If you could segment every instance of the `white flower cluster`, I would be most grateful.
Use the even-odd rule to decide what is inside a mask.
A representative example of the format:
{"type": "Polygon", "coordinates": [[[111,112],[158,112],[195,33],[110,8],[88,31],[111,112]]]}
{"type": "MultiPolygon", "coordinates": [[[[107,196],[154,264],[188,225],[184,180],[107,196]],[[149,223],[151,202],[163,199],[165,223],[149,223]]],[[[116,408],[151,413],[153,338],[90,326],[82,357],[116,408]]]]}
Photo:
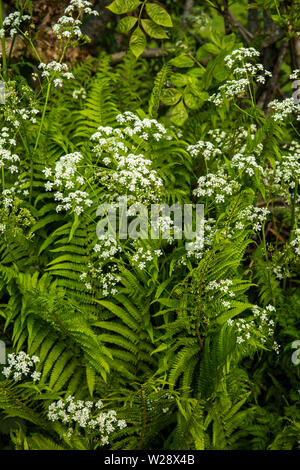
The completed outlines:
{"type": "Polygon", "coordinates": [[[223,130],[219,129],[213,129],[208,131],[208,135],[209,134],[214,144],[220,148],[221,152],[225,153],[234,149],[238,150],[237,154],[238,153],[244,153],[246,149],[246,145],[245,141],[247,140],[248,136],[253,140],[257,131],[257,128],[255,124],[251,124],[248,129],[241,127],[237,129],[231,134],[229,134],[223,130]]]}
{"type": "Polygon", "coordinates": [[[120,276],[116,275],[117,267],[115,264],[111,263],[110,262],[109,269],[110,272],[104,272],[104,267],[101,263],[97,267],[88,262],[88,272],[85,272],[80,275],[80,280],[84,282],[87,290],[92,290],[92,285],[89,279],[97,279],[100,284],[102,290],[102,294],[105,298],[109,295],[113,295],[117,294],[118,290],[116,287],[117,283],[119,283],[121,279],[120,276]]]}
{"type": "Polygon", "coordinates": [[[235,228],[238,230],[243,230],[245,226],[251,223],[253,231],[260,231],[262,227],[262,224],[266,221],[267,217],[271,212],[266,208],[261,208],[253,206],[250,206],[240,212],[239,217],[240,221],[236,224],[235,228]]]}
{"type": "Polygon", "coordinates": [[[295,69],[290,76],[291,81],[292,80],[295,80],[300,77],[300,69],[295,69]]]}
{"type": "Polygon", "coordinates": [[[255,174],[255,170],[258,170],[261,174],[264,171],[262,166],[258,165],[256,161],[255,156],[251,155],[252,156],[246,156],[240,153],[234,155],[231,161],[231,167],[233,168],[237,168],[240,170],[242,170],[251,177],[255,174]]]}
{"type": "Polygon", "coordinates": [[[118,242],[118,240],[112,235],[108,233],[103,234],[98,236],[99,240],[103,243],[99,244],[98,242],[94,247],[93,250],[97,253],[99,253],[99,257],[100,257],[102,261],[110,260],[118,253],[122,251],[122,249],[118,242]]]}
{"type": "Polygon", "coordinates": [[[163,408],[162,407],[162,412],[165,414],[169,412],[170,408],[169,407],[171,404],[170,400],[173,400],[173,396],[167,392],[166,392],[160,388],[162,387],[157,387],[157,391],[152,393],[151,394],[147,399],[147,407],[150,412],[156,410],[157,406],[155,405],[160,405],[161,401],[166,400],[166,405],[170,405],[163,408]]]}
{"type": "Polygon", "coordinates": [[[67,64],[54,61],[49,62],[48,64],[42,63],[39,64],[38,68],[42,70],[41,76],[53,80],[53,83],[56,88],[61,88],[63,85],[63,79],[74,79],[74,75],[70,72],[68,70],[68,66],[67,64]]]}
{"type": "Polygon", "coordinates": [[[20,11],[15,11],[6,16],[3,21],[3,26],[4,28],[0,30],[0,38],[4,37],[5,34],[9,31],[10,36],[12,37],[17,34],[21,24],[23,22],[30,20],[31,17],[28,15],[21,15],[20,11]]]}
{"type": "Polygon", "coordinates": [[[193,257],[196,259],[201,259],[207,252],[213,244],[215,238],[216,232],[215,223],[216,223],[215,219],[211,218],[207,219],[201,218],[199,231],[196,236],[196,241],[186,243],[187,258],[193,257]]]}
{"type": "Polygon", "coordinates": [[[228,68],[232,70],[234,75],[242,75],[255,77],[256,81],[263,84],[266,82],[266,78],[272,76],[271,72],[265,70],[263,64],[253,64],[250,62],[245,62],[245,60],[251,58],[255,57],[259,57],[260,53],[255,49],[251,47],[247,49],[243,47],[234,51],[230,55],[226,56],[224,60],[228,68]]]}
{"type": "Polygon", "coordinates": [[[24,376],[26,377],[30,375],[34,382],[40,380],[41,373],[34,370],[35,364],[40,361],[39,357],[35,356],[31,357],[23,351],[22,351],[17,354],[11,353],[13,354],[8,354],[8,367],[3,368],[2,372],[5,377],[9,378],[13,373],[13,381],[20,381],[24,376]]]}
{"type": "MultiPolygon", "coordinates": [[[[274,265],[276,266],[271,266],[267,267],[275,276],[278,280],[281,280],[286,278],[290,278],[292,275],[287,267],[285,267],[278,265],[274,265]]],[[[300,253],[300,250],[299,251],[300,253]]]]}
{"type": "Polygon", "coordinates": [[[36,117],[39,112],[39,110],[33,107],[28,109],[23,108],[19,108],[14,105],[16,107],[12,107],[9,103],[6,107],[6,111],[7,113],[6,117],[7,123],[10,123],[14,128],[18,129],[20,126],[22,121],[27,121],[33,123],[34,125],[37,121],[36,117]]]}
{"type": "Polygon", "coordinates": [[[300,106],[299,104],[295,104],[295,102],[293,98],[287,98],[282,101],[280,101],[276,99],[269,103],[268,107],[272,109],[274,111],[271,115],[272,119],[276,122],[278,121],[280,122],[285,121],[288,116],[292,114],[296,114],[297,116],[297,120],[300,121],[300,106]]]}
{"type": "Polygon", "coordinates": [[[71,0],[68,5],[64,11],[64,15],[58,19],[57,23],[53,27],[53,31],[57,36],[59,40],[64,39],[78,38],[79,39],[83,37],[83,34],[80,28],[82,24],[81,18],[83,14],[98,16],[100,14],[91,8],[92,5],[90,1],[82,0],[71,0]]]}
{"type": "MultiPolygon", "coordinates": [[[[300,184],[300,144],[293,140],[290,145],[283,146],[285,154],[281,156],[281,159],[276,161],[275,167],[266,168],[264,172],[263,179],[264,184],[270,191],[279,196],[283,196],[289,202],[291,195],[296,186],[296,183],[300,184]]],[[[296,203],[299,203],[300,199],[299,195],[296,194],[296,203]]]]}
{"type": "Polygon", "coordinates": [[[229,293],[227,294],[231,297],[235,296],[234,292],[230,291],[229,288],[229,287],[233,285],[233,281],[229,279],[222,279],[218,281],[212,281],[206,286],[206,290],[209,291],[214,290],[219,291],[225,293],[229,293]]]}
{"type": "Polygon", "coordinates": [[[299,256],[300,256],[300,229],[295,229],[294,234],[295,238],[291,241],[290,245],[295,249],[295,253],[299,256]]]}
{"type": "Polygon", "coordinates": [[[233,51],[230,55],[226,56],[224,60],[227,67],[232,70],[233,74],[238,77],[234,80],[229,80],[223,85],[219,87],[218,92],[212,95],[208,100],[217,105],[223,104],[223,100],[224,96],[229,99],[230,99],[243,94],[250,87],[250,78],[259,83],[265,84],[267,78],[273,76],[270,72],[266,70],[262,64],[254,64],[245,61],[248,59],[259,57],[260,53],[252,47],[248,48],[241,48],[233,51]]]}
{"type": "Polygon", "coordinates": [[[81,87],[80,89],[76,90],[73,91],[72,96],[75,100],[78,100],[80,98],[84,100],[87,96],[85,88],[81,87]]]}
{"type": "Polygon", "coordinates": [[[215,93],[208,98],[208,100],[218,106],[224,103],[224,98],[230,99],[240,95],[244,95],[245,92],[251,83],[248,79],[242,78],[243,79],[227,81],[225,84],[220,86],[217,93],[215,93]]]}
{"type": "Polygon", "coordinates": [[[229,308],[231,307],[231,303],[229,300],[225,299],[224,300],[224,296],[229,298],[230,299],[234,297],[235,297],[235,292],[229,288],[233,286],[233,281],[229,279],[222,279],[218,281],[211,281],[206,287],[206,291],[210,293],[209,298],[209,299],[213,300],[213,299],[216,295],[220,296],[220,294],[222,298],[220,301],[224,308],[229,308]]]}
{"type": "Polygon", "coordinates": [[[287,186],[292,189],[294,189],[296,185],[296,182],[300,183],[300,153],[294,153],[294,155],[288,155],[282,156],[281,161],[277,162],[274,174],[274,183],[283,186],[287,186]]]}
{"type": "MultiPolygon", "coordinates": [[[[116,285],[121,281],[120,277],[116,274],[117,270],[117,266],[113,261],[114,258],[123,251],[122,247],[117,238],[116,238],[108,233],[102,235],[98,235],[99,242],[94,245],[93,250],[97,258],[93,266],[89,263],[89,276],[93,279],[97,279],[98,282],[102,290],[102,294],[105,298],[109,295],[115,295],[118,291],[116,285]]],[[[91,290],[92,286],[91,282],[88,281],[86,272],[81,274],[80,279],[85,282],[85,286],[87,290],[91,290]]]]}
{"type": "Polygon", "coordinates": [[[155,237],[159,237],[160,236],[164,239],[169,240],[167,241],[171,244],[174,240],[176,238],[175,235],[176,234],[180,232],[181,228],[174,224],[174,222],[170,216],[166,214],[161,215],[163,216],[154,217],[151,221],[151,229],[155,237]]]}
{"type": "Polygon", "coordinates": [[[237,63],[244,62],[245,60],[246,59],[260,56],[260,52],[255,49],[255,48],[251,47],[247,48],[243,47],[232,51],[231,54],[226,56],[224,60],[226,64],[230,69],[234,68],[237,63]]]}
{"type": "Polygon", "coordinates": [[[142,139],[147,141],[150,139],[157,141],[163,140],[171,140],[174,138],[168,134],[164,126],[154,119],[145,118],[141,120],[138,116],[133,113],[129,111],[124,112],[124,113],[117,116],[116,119],[121,125],[128,124],[129,122],[130,125],[122,130],[124,134],[131,137],[135,135],[142,139]]]}
{"type": "MultiPolygon", "coordinates": [[[[151,169],[152,161],[145,158],[143,154],[137,154],[130,152],[126,144],[126,136],[136,135],[144,139],[145,135],[144,128],[135,126],[138,119],[135,115],[134,127],[128,127],[124,129],[114,129],[110,127],[99,127],[97,132],[91,136],[91,140],[97,142],[92,151],[100,158],[104,152],[106,155],[102,160],[104,165],[111,167],[109,171],[104,171],[98,175],[102,175],[101,181],[107,188],[110,194],[114,192],[116,197],[125,194],[129,196],[133,200],[141,202],[154,202],[158,199],[163,183],[156,171],[151,169]]],[[[133,121],[132,114],[125,113],[118,117],[120,121],[125,122],[129,118],[133,121]],[[121,117],[124,116],[125,121],[121,117]]],[[[146,141],[149,139],[150,131],[148,132],[146,141]]],[[[158,122],[156,126],[161,126],[158,122]]]]}
{"type": "Polygon", "coordinates": [[[198,180],[198,186],[193,192],[196,196],[201,197],[207,196],[208,197],[214,197],[216,203],[224,203],[226,197],[234,194],[240,187],[239,183],[234,180],[230,180],[228,176],[221,171],[216,174],[210,173],[205,176],[201,176],[198,180]]]}
{"type": "Polygon", "coordinates": [[[3,190],[2,193],[3,198],[4,198],[2,202],[4,209],[7,210],[13,206],[14,196],[15,192],[15,188],[13,186],[12,188],[3,190]]]}
{"type": "Polygon", "coordinates": [[[95,431],[101,435],[101,444],[105,445],[109,443],[109,436],[117,430],[124,429],[127,425],[126,420],[117,420],[117,414],[115,410],[103,411],[98,414],[93,408],[99,409],[103,408],[103,404],[101,400],[95,403],[91,401],[74,400],[74,396],[69,396],[64,400],[59,400],[51,404],[48,409],[48,419],[52,421],[59,421],[68,426],[68,436],[70,437],[74,431],[73,426],[77,425],[81,428],[86,429],[88,432],[95,431]]]}
{"type": "Polygon", "coordinates": [[[54,194],[54,199],[60,202],[56,209],[57,213],[63,210],[67,211],[73,209],[76,214],[79,215],[83,212],[86,207],[90,207],[93,203],[87,192],[79,190],[80,189],[74,190],[77,185],[84,186],[85,180],[80,174],[79,176],[77,166],[83,157],[78,151],[61,157],[55,165],[54,174],[51,168],[45,168],[43,172],[46,178],[52,177],[52,181],[47,181],[45,185],[46,191],[58,190],[54,194]]]}
{"type": "MultiPolygon", "coordinates": [[[[248,341],[252,337],[258,337],[261,343],[263,344],[267,343],[270,337],[273,337],[274,333],[274,328],[275,324],[273,320],[269,318],[270,314],[276,311],[275,307],[271,305],[267,306],[263,309],[256,305],[254,305],[252,309],[254,319],[248,322],[244,319],[240,319],[236,320],[229,319],[227,322],[228,326],[234,326],[237,330],[238,334],[237,339],[237,343],[240,344],[248,341]]],[[[279,355],[279,346],[276,341],[273,341],[271,346],[274,351],[279,355]]]]}
{"type": "Polygon", "coordinates": [[[138,268],[142,270],[146,268],[148,262],[150,262],[153,260],[154,256],[159,257],[163,254],[161,250],[154,250],[153,252],[149,249],[147,250],[142,247],[140,247],[140,249],[139,247],[134,255],[133,254],[132,260],[137,266],[138,268]]]}
{"type": "Polygon", "coordinates": [[[20,157],[9,149],[4,147],[15,147],[16,143],[15,139],[11,138],[9,134],[9,129],[6,127],[2,127],[0,134],[0,168],[8,169],[11,174],[20,172],[17,165],[20,161],[20,157]]]}
{"type": "Polygon", "coordinates": [[[23,184],[29,183],[27,182],[29,181],[24,178],[21,183],[18,179],[9,189],[2,190],[2,194],[3,198],[2,203],[3,208],[6,210],[10,209],[13,205],[14,201],[15,198],[18,197],[22,199],[30,194],[28,189],[23,189],[23,184]]]}
{"type": "Polygon", "coordinates": [[[196,157],[199,155],[203,156],[204,159],[208,161],[218,155],[221,155],[222,153],[220,149],[215,147],[211,142],[207,141],[199,141],[194,145],[192,145],[188,146],[187,150],[190,154],[192,157],[196,157]]]}

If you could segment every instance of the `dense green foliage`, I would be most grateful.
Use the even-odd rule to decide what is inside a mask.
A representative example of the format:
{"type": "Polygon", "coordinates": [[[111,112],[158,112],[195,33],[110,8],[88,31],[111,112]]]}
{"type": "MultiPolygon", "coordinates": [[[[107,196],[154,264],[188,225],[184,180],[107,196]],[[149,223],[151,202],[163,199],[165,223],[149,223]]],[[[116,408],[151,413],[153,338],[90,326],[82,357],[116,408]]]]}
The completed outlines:
{"type": "MultiPolygon", "coordinates": [[[[299,253],[300,247],[298,184],[300,179],[299,107],[292,104],[292,61],[287,51],[276,86],[273,105],[264,107],[257,102],[271,85],[266,66],[257,69],[263,36],[258,33],[248,45],[238,30],[223,31],[223,2],[199,1],[189,13],[185,25],[181,21],[184,2],[114,1],[109,9],[119,15],[118,31],[129,34],[128,51],[120,63],[114,64],[109,50],[72,68],[73,79],[63,67],[65,49],[72,45],[62,36],[57,68],[35,63],[36,87],[28,78],[28,64],[5,57],[1,75],[6,84],[6,99],[0,110],[1,127],[0,316],[0,336],[9,355],[25,351],[29,356],[38,357],[36,378],[25,374],[20,380],[0,364],[0,449],[230,449],[255,450],[298,449],[300,436],[299,369],[295,342],[300,339],[299,253]],[[204,204],[204,236],[187,250],[184,240],[173,238],[118,239],[115,243],[97,239],[98,206],[125,196],[150,208],[152,203],[204,204]],[[103,440],[104,433],[84,420],[71,423],[51,405],[61,399],[61,406],[70,395],[83,404],[103,403],[102,411],[114,410],[122,424],[103,440]],[[148,42],[152,48],[161,46],[162,39],[169,54],[154,58],[141,56],[148,42]],[[249,63],[246,86],[229,95],[234,83],[244,78],[245,63],[249,63]]],[[[293,39],[298,26],[292,2],[257,0],[258,13],[265,11],[284,32],[278,44],[293,39]]],[[[245,21],[245,2],[232,6],[240,22],[245,21]]],[[[31,2],[16,2],[25,12],[31,2]]],[[[34,47],[33,37],[26,35],[30,47],[34,47]]]]}

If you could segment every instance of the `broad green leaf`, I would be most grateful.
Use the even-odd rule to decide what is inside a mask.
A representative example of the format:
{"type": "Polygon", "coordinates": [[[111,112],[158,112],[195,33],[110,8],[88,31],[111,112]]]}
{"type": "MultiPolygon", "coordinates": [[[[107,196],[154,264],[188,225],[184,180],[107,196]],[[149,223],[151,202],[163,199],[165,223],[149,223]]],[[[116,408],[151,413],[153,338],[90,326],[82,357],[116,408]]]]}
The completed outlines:
{"type": "Polygon", "coordinates": [[[205,44],[204,48],[210,53],[215,55],[219,54],[220,50],[220,48],[215,45],[211,43],[206,43],[208,44],[205,44]]]}
{"type": "Polygon", "coordinates": [[[138,27],[134,30],[134,31],[131,36],[129,45],[130,49],[137,59],[141,54],[142,54],[146,46],[146,39],[145,35],[142,30],[138,27]]]}
{"type": "Polygon", "coordinates": [[[131,16],[127,16],[123,18],[122,18],[118,24],[117,29],[117,31],[124,34],[128,34],[130,31],[135,25],[137,21],[137,18],[131,16]]]}
{"type": "Polygon", "coordinates": [[[184,102],[187,107],[193,110],[199,109],[202,106],[203,102],[200,98],[194,95],[193,93],[189,92],[185,92],[184,97],[184,102]]]}
{"type": "Polygon", "coordinates": [[[182,74],[178,73],[173,73],[170,78],[171,78],[171,82],[172,82],[174,86],[179,87],[183,87],[187,85],[189,81],[187,75],[182,74]]]}
{"type": "Polygon", "coordinates": [[[229,70],[224,67],[220,66],[222,67],[218,67],[214,70],[213,75],[217,80],[221,82],[226,80],[227,79],[229,75],[229,70]]]}
{"type": "Polygon", "coordinates": [[[160,298],[154,301],[157,302],[158,302],[163,305],[169,307],[176,309],[179,305],[179,301],[177,299],[165,298],[160,298]]]}
{"type": "Polygon", "coordinates": [[[116,14],[124,14],[131,11],[136,9],[141,3],[141,1],[139,0],[114,0],[107,8],[111,11],[116,14]]]}
{"type": "Polygon", "coordinates": [[[142,25],[145,32],[151,37],[157,39],[161,39],[168,38],[168,36],[165,30],[160,26],[155,23],[151,20],[146,19],[142,19],[142,25]]]}
{"type": "Polygon", "coordinates": [[[152,3],[146,4],[146,9],[147,13],[152,20],[159,25],[167,27],[172,27],[173,25],[172,20],[170,16],[164,8],[157,4],[152,3]]]}
{"type": "Polygon", "coordinates": [[[187,119],[188,118],[188,114],[185,106],[182,100],[171,110],[170,115],[170,119],[172,123],[178,126],[182,126],[187,119]]]}
{"type": "Polygon", "coordinates": [[[182,93],[178,90],[175,88],[166,88],[162,93],[161,99],[162,103],[169,106],[177,104],[182,95],[182,93]]]}
{"type": "Polygon", "coordinates": [[[193,59],[184,54],[182,54],[177,57],[171,60],[170,63],[172,65],[181,68],[187,68],[192,67],[194,66],[194,62],[193,59]]]}
{"type": "Polygon", "coordinates": [[[229,35],[225,35],[222,40],[222,45],[228,50],[233,47],[235,43],[236,37],[234,33],[233,33],[229,35]]]}
{"type": "Polygon", "coordinates": [[[88,365],[86,368],[86,376],[88,388],[90,393],[91,397],[93,397],[93,395],[95,384],[95,370],[91,367],[88,365]]]}

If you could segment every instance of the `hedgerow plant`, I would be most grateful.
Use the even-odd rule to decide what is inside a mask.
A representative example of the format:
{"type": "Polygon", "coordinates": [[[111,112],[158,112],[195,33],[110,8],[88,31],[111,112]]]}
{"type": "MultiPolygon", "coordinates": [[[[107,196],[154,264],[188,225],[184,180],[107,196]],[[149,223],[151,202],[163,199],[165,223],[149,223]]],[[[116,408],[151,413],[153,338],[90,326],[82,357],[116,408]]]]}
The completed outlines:
{"type": "MultiPolygon", "coordinates": [[[[16,9],[4,17],[0,0],[0,27],[2,42],[1,78],[5,86],[5,98],[1,105],[0,154],[1,179],[0,270],[0,339],[6,347],[7,363],[0,365],[0,447],[4,449],[113,449],[270,450],[299,448],[299,368],[292,359],[294,341],[299,340],[299,266],[300,244],[299,209],[300,149],[299,137],[300,105],[285,87],[300,75],[292,56],[285,55],[272,67],[263,55],[260,35],[243,28],[228,8],[228,2],[200,2],[201,12],[187,1],[182,22],[179,6],[153,1],[115,0],[107,8],[119,17],[118,34],[129,35],[127,52],[120,63],[115,64],[110,50],[75,65],[68,62],[68,52],[89,42],[83,30],[90,17],[98,17],[97,2],[71,0],[53,26],[57,46],[55,59],[42,60],[30,22],[35,8],[29,1],[16,2],[16,9]],[[98,207],[117,208],[124,200],[128,206],[129,223],[140,206],[148,210],[155,204],[204,205],[201,230],[189,244],[177,236],[175,220],[164,212],[157,220],[158,236],[127,238],[97,231],[105,210],[99,212],[98,207]],[[13,52],[16,39],[22,39],[32,53],[30,78],[13,52]],[[218,15],[224,19],[224,30],[215,31],[207,26],[218,15]],[[10,36],[10,52],[5,46],[10,36]],[[147,48],[146,34],[151,42],[147,48]]],[[[281,27],[280,46],[297,40],[297,20],[285,2],[260,1],[255,6],[281,27]]]]}

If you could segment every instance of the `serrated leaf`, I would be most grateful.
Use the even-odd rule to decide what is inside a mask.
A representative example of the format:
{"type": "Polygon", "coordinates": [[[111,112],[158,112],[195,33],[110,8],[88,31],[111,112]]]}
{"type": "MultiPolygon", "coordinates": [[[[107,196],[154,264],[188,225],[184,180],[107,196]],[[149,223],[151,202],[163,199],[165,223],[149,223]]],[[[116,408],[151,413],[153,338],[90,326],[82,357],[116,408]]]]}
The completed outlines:
{"type": "Polygon", "coordinates": [[[216,46],[217,45],[210,43],[206,43],[204,47],[207,51],[209,53],[216,55],[220,53],[220,48],[216,46]]]}
{"type": "Polygon", "coordinates": [[[168,88],[163,91],[161,98],[162,103],[169,106],[177,104],[182,95],[182,93],[178,90],[175,88],[168,88]]]}
{"type": "Polygon", "coordinates": [[[129,45],[130,49],[137,59],[141,54],[142,54],[146,46],[146,38],[143,32],[140,28],[141,27],[137,27],[134,31],[131,36],[129,45]]]}
{"type": "Polygon", "coordinates": [[[209,94],[206,92],[202,92],[199,90],[195,90],[191,87],[187,87],[184,94],[184,102],[187,107],[193,110],[200,109],[200,108],[209,97],[209,94]]]}
{"type": "Polygon", "coordinates": [[[202,101],[196,96],[192,93],[190,92],[186,92],[184,95],[184,102],[187,107],[193,110],[199,109],[201,107],[202,103],[202,101]]]}
{"type": "Polygon", "coordinates": [[[114,0],[107,8],[111,11],[116,14],[124,14],[131,11],[136,9],[141,3],[141,1],[139,0],[114,0]]]}
{"type": "Polygon", "coordinates": [[[172,27],[173,25],[172,20],[170,16],[164,8],[157,4],[151,3],[147,4],[146,5],[146,11],[149,16],[153,21],[159,25],[167,27],[172,27]]]}
{"type": "Polygon", "coordinates": [[[137,21],[137,18],[130,16],[125,16],[127,17],[122,18],[118,24],[117,29],[117,31],[124,34],[128,34],[135,25],[137,21]]]}
{"type": "Polygon", "coordinates": [[[160,346],[150,353],[150,356],[152,356],[152,355],[165,350],[168,348],[167,344],[163,343],[160,346]]]}
{"type": "Polygon", "coordinates": [[[91,398],[92,396],[93,398],[93,394],[95,386],[95,371],[92,367],[88,366],[86,368],[86,375],[87,383],[91,398]]]}
{"type": "Polygon", "coordinates": [[[151,37],[157,39],[161,39],[168,38],[168,36],[165,30],[160,26],[155,23],[151,20],[147,19],[142,19],[142,25],[145,32],[151,37]]]}
{"type": "Polygon", "coordinates": [[[178,73],[173,73],[170,78],[172,83],[177,87],[183,87],[187,85],[188,83],[188,79],[187,75],[182,74],[178,73]]]}
{"type": "Polygon", "coordinates": [[[182,100],[171,110],[170,115],[170,119],[172,123],[178,126],[182,126],[187,119],[188,118],[188,114],[185,106],[182,100]]]}

